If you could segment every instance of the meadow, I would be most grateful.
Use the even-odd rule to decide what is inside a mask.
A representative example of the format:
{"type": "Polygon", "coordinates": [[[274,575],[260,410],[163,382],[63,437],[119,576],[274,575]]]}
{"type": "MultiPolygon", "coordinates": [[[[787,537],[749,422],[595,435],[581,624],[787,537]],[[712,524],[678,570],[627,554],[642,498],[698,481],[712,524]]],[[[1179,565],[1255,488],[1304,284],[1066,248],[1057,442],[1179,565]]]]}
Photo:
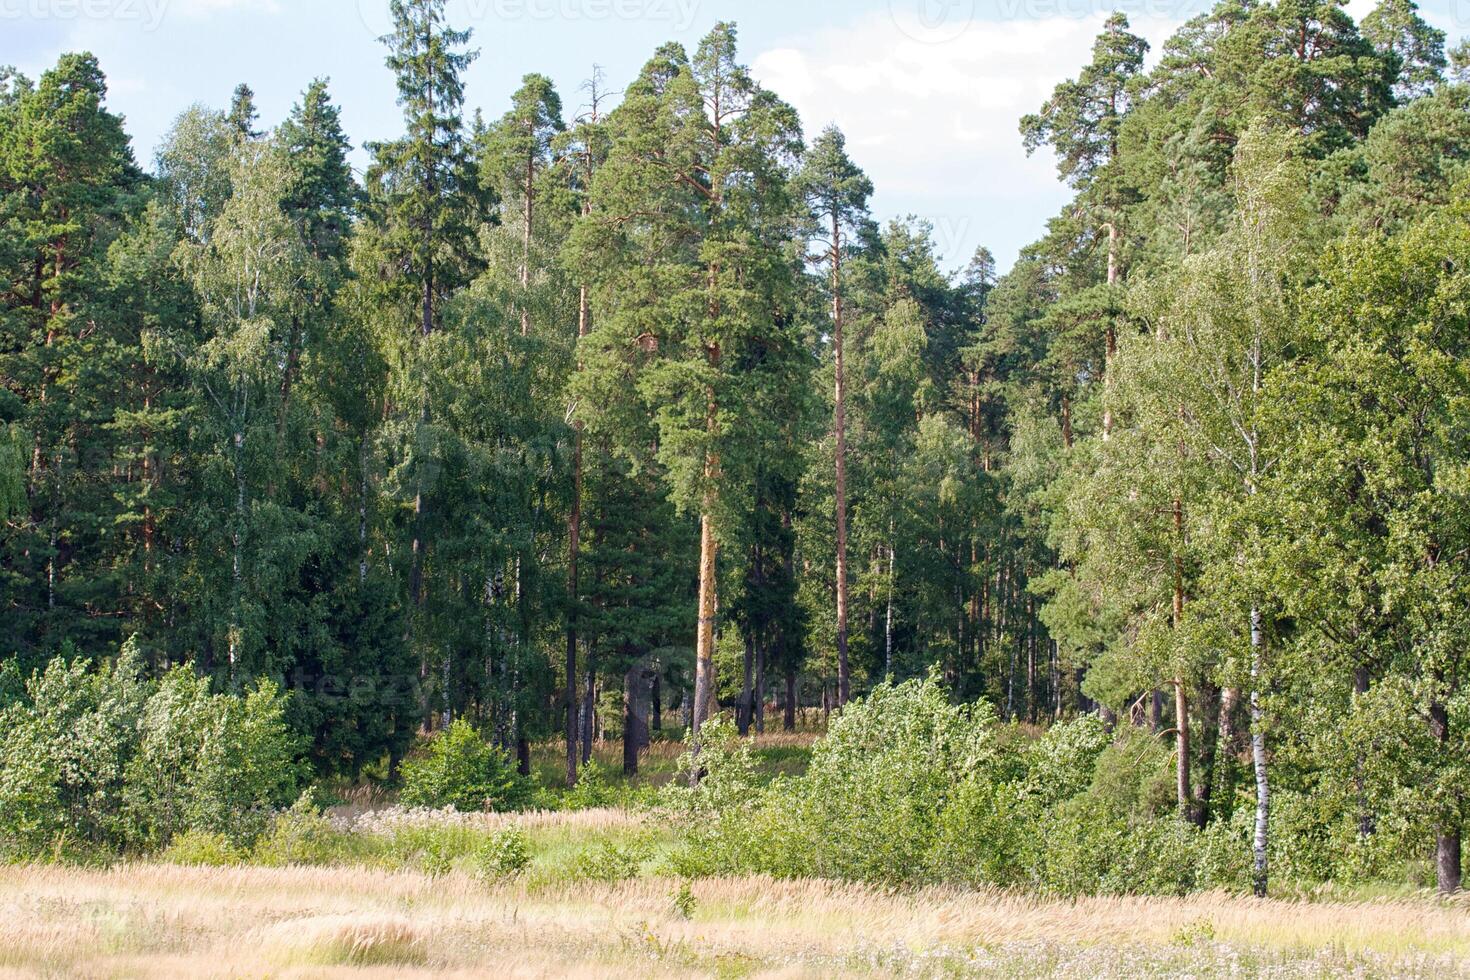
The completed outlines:
{"type": "MultiPolygon", "coordinates": [[[[641,879],[615,883],[526,879],[496,884],[456,871],[443,874],[358,868],[190,867],[149,862],[96,869],[39,866],[0,868],[0,911],[8,925],[0,940],[0,976],[142,976],[439,977],[443,976],[584,977],[632,974],[642,977],[1031,976],[1108,976],[1441,977],[1470,975],[1470,917],[1465,903],[1418,896],[1373,899],[1314,896],[1287,901],[1204,894],[1183,898],[1101,898],[1055,901],[998,892],[943,889],[896,890],[810,881],[641,879]]],[[[563,818],[523,817],[533,836],[623,824],[620,814],[580,814],[563,818]]]]}
{"type": "MultiPolygon", "coordinates": [[[[611,740],[594,746],[594,775],[578,792],[547,799],[562,808],[518,813],[472,813],[405,809],[387,791],[342,790],[331,807],[287,810],[251,849],[234,849],[225,838],[187,832],[154,855],[0,866],[0,977],[454,977],[829,977],[834,976],[1133,977],[1470,977],[1470,902],[1403,885],[1302,887],[1265,901],[1221,890],[1182,896],[1048,896],[1020,889],[849,882],[790,877],[679,874],[676,856],[688,828],[656,800],[679,771],[680,745],[655,741],[631,781],[614,768],[622,747],[611,740]]],[[[760,735],[748,745],[761,784],[805,772],[817,735],[760,735]]],[[[564,748],[548,742],[532,757],[540,786],[547,785],[564,748]]]]}

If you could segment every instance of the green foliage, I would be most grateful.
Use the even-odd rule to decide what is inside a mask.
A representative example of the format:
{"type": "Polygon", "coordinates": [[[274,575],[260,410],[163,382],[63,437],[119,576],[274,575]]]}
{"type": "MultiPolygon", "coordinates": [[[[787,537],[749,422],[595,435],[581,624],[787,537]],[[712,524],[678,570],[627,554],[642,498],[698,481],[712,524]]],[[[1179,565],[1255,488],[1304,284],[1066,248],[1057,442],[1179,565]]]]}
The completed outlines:
{"type": "MultiPolygon", "coordinates": [[[[159,857],[166,863],[188,866],[211,867],[226,867],[242,863],[246,855],[222,834],[209,831],[189,829],[175,837],[159,857]]],[[[259,844],[254,855],[258,861],[260,855],[259,844]]]]}
{"type": "Polygon", "coordinates": [[[256,841],[251,852],[251,861],[268,867],[315,866],[335,863],[351,852],[350,840],[323,815],[312,793],[308,791],[302,794],[291,807],[275,815],[266,834],[256,841]]]}
{"type": "Polygon", "coordinates": [[[298,762],[302,749],[285,722],[285,697],[270,682],[262,682],[242,698],[209,694],[209,682],[183,667],[167,674],[145,706],[141,719],[141,738],[127,771],[128,799],[149,843],[161,844],[185,829],[201,829],[224,834],[237,844],[248,844],[268,827],[273,811],[294,799],[304,773],[298,762]]]}
{"type": "Polygon", "coordinates": [[[5,708],[0,760],[0,847],[21,854],[43,852],[56,839],[69,838],[102,848],[157,847],[188,830],[223,836],[234,846],[247,845],[266,828],[273,810],[294,798],[302,774],[297,740],[284,723],[285,700],[273,686],[263,683],[243,697],[209,694],[209,682],[180,667],[155,684],[142,679],[140,660],[131,646],[116,663],[92,667],[80,659],[69,664],[59,659],[27,681],[24,699],[5,708]]]}
{"type": "Polygon", "coordinates": [[[643,863],[648,857],[648,850],[638,841],[624,843],[609,841],[603,841],[580,852],[573,865],[573,878],[612,884],[636,878],[643,863]]]}
{"type": "Polygon", "coordinates": [[[683,845],[672,857],[673,870],[684,876],[759,872],[793,878],[814,876],[893,884],[945,882],[979,886],[1024,887],[1055,894],[1178,894],[1201,888],[1240,888],[1247,879],[1246,824],[1218,824],[1203,832],[1179,820],[1168,804],[1169,758],[1155,738],[1127,733],[1116,743],[1095,718],[1058,726],[1039,739],[1002,740],[993,713],[984,707],[955,706],[941,685],[931,680],[875,689],[871,697],[853,704],[816,749],[808,773],[760,788],[751,770],[748,748],[726,728],[714,723],[695,762],[705,775],[698,788],[670,790],[670,802],[686,828],[683,845]]]}
{"type": "MultiPolygon", "coordinates": [[[[319,80],[270,134],[243,85],[227,113],[196,105],[180,115],[144,176],[92,55],[67,54],[35,81],[0,68],[0,688],[0,847],[9,857],[103,855],[168,847],[179,860],[219,860],[258,841],[266,862],[367,860],[431,871],[519,864],[465,825],[375,833],[361,855],[297,797],[305,754],[320,774],[389,775],[433,716],[493,720],[497,745],[514,746],[560,728],[587,680],[605,733],[631,667],[658,672],[667,708],[690,695],[692,651],[724,646],[694,671],[750,724],[758,673],[802,691],[809,709],[837,671],[835,592],[850,593],[844,679],[890,681],[841,713],[805,771],[770,783],[771,762],[714,722],[662,801],[688,824],[672,870],[1027,887],[1065,894],[1239,886],[1250,846],[1258,884],[1402,878],[1439,845],[1444,889],[1470,812],[1470,626],[1469,223],[1470,54],[1423,20],[1412,0],[1383,0],[1359,24],[1334,0],[1222,3],[1182,25],[1153,58],[1121,14],[1108,17],[1087,61],[1020,125],[1027,151],[1050,147],[1075,195],[1002,278],[985,248],[961,274],[923,221],[870,222],[871,186],[834,126],[804,147],[797,113],[739,63],[736,26],[719,23],[695,49],[661,46],[609,113],[600,77],[570,133],[548,78],[528,73],[505,111],[466,118],[464,78],[475,57],[444,0],[391,0],[387,53],[404,116],[402,138],[375,145],[359,188],[341,115],[319,80]],[[850,518],[851,583],[834,580],[838,507],[850,518]],[[846,480],[838,493],[833,417],[844,419],[846,480]],[[834,317],[841,317],[845,404],[838,410],[834,317]],[[694,610],[700,568],[716,612],[694,610]],[[1153,693],[1178,695],[1150,720],[1153,693]]],[[[409,805],[507,810],[556,799],[515,776],[511,761],[461,721],[403,766],[409,805]]],[[[610,881],[636,871],[637,846],[617,840],[550,866],[610,881]]],[[[571,808],[641,805],[645,794],[592,767],[561,803],[571,808]]]]}
{"type": "Polygon", "coordinates": [[[517,828],[511,828],[497,832],[484,840],[471,854],[475,876],[487,881],[498,881],[519,876],[524,873],[531,860],[528,842],[525,834],[517,828]]]}
{"type": "Polygon", "coordinates": [[[402,801],[406,806],[434,808],[454,807],[462,812],[510,811],[524,808],[531,800],[533,786],[516,772],[514,761],[503,751],[487,742],[475,728],[460,718],[432,739],[419,755],[404,763],[402,801]]]}

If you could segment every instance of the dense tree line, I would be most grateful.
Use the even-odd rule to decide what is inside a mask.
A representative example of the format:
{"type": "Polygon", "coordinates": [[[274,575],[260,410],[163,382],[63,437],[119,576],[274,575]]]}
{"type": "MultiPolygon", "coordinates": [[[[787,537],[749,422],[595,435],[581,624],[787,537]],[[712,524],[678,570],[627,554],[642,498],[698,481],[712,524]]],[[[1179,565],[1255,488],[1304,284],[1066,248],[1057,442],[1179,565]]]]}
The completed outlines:
{"type": "Polygon", "coordinates": [[[194,105],[181,114],[148,168],[137,162],[94,57],[69,54],[38,80],[0,71],[0,647],[27,672],[56,656],[109,659],[127,642],[155,678],[188,663],[224,691],[275,677],[322,774],[393,773],[418,731],[470,719],[528,767],[531,739],[562,735],[572,784],[600,726],[631,732],[627,762],[667,714],[697,731],[723,706],[746,733],[812,705],[834,710],[883,682],[939,674],[957,702],[988,700],[1003,720],[1045,724],[1083,714],[1151,729],[1172,745],[1178,819],[1192,826],[1251,821],[1257,888],[1266,888],[1273,833],[1316,835],[1380,865],[1430,841],[1443,889],[1457,889],[1468,802],[1464,640],[1470,559],[1464,423],[1470,262],[1470,54],[1420,19],[1411,0],[1385,0],[1358,25],[1332,0],[1226,0],[1178,30],[1155,60],[1121,15],[1109,18],[1088,63],[1020,124],[1027,149],[1052,151],[1075,197],[1003,277],[986,249],[949,274],[923,221],[875,222],[871,186],[835,127],[806,140],[797,113],[742,65],[734,25],[721,24],[692,51],[665,44],[615,99],[595,74],[572,114],[549,78],[528,74],[501,114],[467,113],[463,77],[477,53],[437,0],[392,0],[387,65],[397,79],[404,135],[365,148],[371,162],[360,181],[326,80],[312,82],[286,121],[263,130],[245,84],[224,111],[194,105]]]}

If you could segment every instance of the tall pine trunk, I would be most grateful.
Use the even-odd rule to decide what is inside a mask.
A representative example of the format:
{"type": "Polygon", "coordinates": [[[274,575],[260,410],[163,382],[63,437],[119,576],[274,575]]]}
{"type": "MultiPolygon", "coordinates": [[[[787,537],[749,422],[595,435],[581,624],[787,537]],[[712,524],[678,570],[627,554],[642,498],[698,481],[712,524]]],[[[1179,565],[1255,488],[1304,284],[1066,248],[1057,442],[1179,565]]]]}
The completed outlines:
{"type": "Polygon", "coordinates": [[[713,493],[707,494],[705,512],[701,518],[701,532],[695,690],[692,721],[692,729],[696,740],[703,723],[714,714],[716,704],[714,650],[715,644],[715,621],[717,613],[717,567],[718,545],[713,525],[713,493]]]}
{"type": "MultiPolygon", "coordinates": [[[[573,490],[567,525],[568,549],[567,587],[569,608],[565,638],[566,762],[566,778],[568,787],[575,787],[577,780],[576,721],[577,701],[576,673],[578,638],[578,604],[580,600],[579,561],[584,480],[583,461],[583,426],[579,420],[573,424],[573,490]]],[[[583,285],[579,291],[578,339],[586,338],[590,327],[590,307],[588,286],[583,285]]]]}
{"type": "Polygon", "coordinates": [[[847,475],[846,390],[844,338],[844,314],[841,275],[841,228],[838,214],[832,214],[832,246],[833,338],[835,369],[835,391],[834,418],[836,447],[835,452],[836,562],[838,684],[838,706],[845,706],[850,699],[851,689],[848,642],[849,596],[848,591],[848,553],[847,475]]]}
{"type": "Polygon", "coordinates": [[[748,736],[753,721],[754,641],[752,637],[746,636],[744,646],[741,699],[737,711],[737,728],[741,736],[748,736]]]}
{"type": "Polygon", "coordinates": [[[629,668],[624,677],[624,713],[623,764],[624,774],[630,778],[638,774],[640,752],[650,743],[649,712],[650,672],[647,666],[640,661],[629,668]]]}

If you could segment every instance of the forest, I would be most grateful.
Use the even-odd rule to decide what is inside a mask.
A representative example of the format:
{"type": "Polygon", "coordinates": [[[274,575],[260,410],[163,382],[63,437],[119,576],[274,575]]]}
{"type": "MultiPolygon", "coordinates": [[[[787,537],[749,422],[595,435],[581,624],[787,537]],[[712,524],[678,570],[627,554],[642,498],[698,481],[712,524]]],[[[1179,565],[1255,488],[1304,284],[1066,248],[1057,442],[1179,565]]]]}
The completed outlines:
{"type": "MultiPolygon", "coordinates": [[[[815,132],[742,61],[736,25],[722,22],[693,49],[669,42],[627,80],[594,71],[571,92],[539,73],[473,107],[462,80],[481,51],[438,0],[388,0],[393,30],[380,41],[403,114],[399,138],[355,147],[326,78],[310,83],[286,119],[261,120],[249,84],[181,111],[152,160],[139,160],[96,57],[75,52],[35,79],[0,67],[0,863],[82,864],[162,855],[185,864],[368,865],[511,879],[561,857],[532,830],[468,831],[473,811],[649,813],[555,871],[592,881],[758,878],[1007,889],[1029,895],[1298,894],[1325,887],[1460,890],[1470,778],[1470,46],[1427,24],[1411,0],[1383,0],[1358,22],[1335,0],[1222,0],[1152,51],[1121,13],[1108,17],[1086,62],[1009,132],[986,134],[1052,160],[1074,196],[1003,275],[988,249],[951,269],[924,220],[874,218],[873,185],[837,125],[815,132]]],[[[695,915],[688,884],[674,908],[695,915]]]]}

